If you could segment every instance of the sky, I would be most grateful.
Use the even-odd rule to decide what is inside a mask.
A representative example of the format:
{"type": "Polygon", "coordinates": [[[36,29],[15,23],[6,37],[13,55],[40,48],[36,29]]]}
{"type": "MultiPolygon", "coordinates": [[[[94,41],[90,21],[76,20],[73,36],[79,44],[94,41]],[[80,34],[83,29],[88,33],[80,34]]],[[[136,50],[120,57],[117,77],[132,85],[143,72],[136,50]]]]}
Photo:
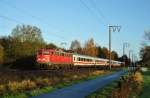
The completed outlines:
{"type": "Polygon", "coordinates": [[[47,43],[51,42],[59,46],[67,49],[70,47],[71,41],[76,40],[76,39],[80,41],[83,46],[88,39],[93,38],[97,45],[108,47],[109,43],[108,39],[109,37],[109,25],[121,26],[120,32],[112,32],[112,50],[116,50],[121,57],[123,50],[123,43],[127,42],[130,44],[129,47],[126,47],[125,52],[128,56],[128,50],[133,50],[134,54],[138,56],[141,46],[141,44],[144,39],[144,32],[150,30],[150,12],[149,14],[150,6],[150,0],[0,0],[0,36],[4,36],[11,35],[11,31],[16,25],[27,24],[39,27],[42,31],[43,38],[47,43]],[[67,44],[60,44],[65,43],[67,44]]]}

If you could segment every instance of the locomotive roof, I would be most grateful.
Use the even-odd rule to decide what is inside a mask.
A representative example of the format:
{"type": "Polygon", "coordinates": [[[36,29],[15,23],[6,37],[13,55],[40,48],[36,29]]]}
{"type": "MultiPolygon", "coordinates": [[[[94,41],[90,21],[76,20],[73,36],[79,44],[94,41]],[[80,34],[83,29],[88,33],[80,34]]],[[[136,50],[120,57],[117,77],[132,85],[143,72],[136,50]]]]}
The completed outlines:
{"type": "Polygon", "coordinates": [[[59,52],[64,53],[71,54],[73,53],[62,51],[64,50],[60,50],[48,49],[40,49],[40,51],[46,51],[55,52],[59,52]]]}

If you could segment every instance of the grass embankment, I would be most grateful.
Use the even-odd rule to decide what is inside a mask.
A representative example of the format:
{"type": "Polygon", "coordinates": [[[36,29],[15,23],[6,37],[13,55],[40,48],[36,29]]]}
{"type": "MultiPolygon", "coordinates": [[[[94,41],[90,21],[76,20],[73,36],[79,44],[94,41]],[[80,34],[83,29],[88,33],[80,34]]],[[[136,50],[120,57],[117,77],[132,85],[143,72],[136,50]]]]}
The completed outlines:
{"type": "Polygon", "coordinates": [[[2,71],[4,72],[0,72],[1,79],[0,82],[0,98],[27,98],[33,96],[37,96],[37,95],[53,91],[57,89],[63,88],[63,87],[67,86],[84,81],[91,79],[93,79],[97,77],[98,76],[108,74],[113,72],[107,71],[93,71],[75,72],[64,72],[58,73],[40,72],[35,72],[37,71],[31,72],[17,72],[19,71],[12,72],[2,71]]]}
{"type": "Polygon", "coordinates": [[[150,70],[147,71],[142,73],[143,75],[144,82],[143,83],[143,90],[141,96],[140,94],[140,98],[150,98],[150,70]]]}
{"type": "Polygon", "coordinates": [[[142,89],[142,81],[143,83],[142,75],[138,72],[134,73],[136,74],[130,73],[129,73],[121,77],[120,79],[116,80],[110,84],[106,86],[102,89],[95,92],[88,96],[86,97],[89,98],[138,98],[138,95],[141,93],[142,89]]]}

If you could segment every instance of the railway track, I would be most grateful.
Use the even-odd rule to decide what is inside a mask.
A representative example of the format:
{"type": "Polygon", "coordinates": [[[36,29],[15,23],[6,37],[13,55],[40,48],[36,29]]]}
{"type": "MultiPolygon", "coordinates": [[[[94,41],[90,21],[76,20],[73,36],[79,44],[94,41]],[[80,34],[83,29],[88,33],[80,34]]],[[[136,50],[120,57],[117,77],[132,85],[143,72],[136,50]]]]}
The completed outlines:
{"type": "MultiPolygon", "coordinates": [[[[87,70],[87,72],[91,71],[102,70],[109,70],[108,66],[107,68],[95,67],[90,68],[92,67],[80,67],[82,68],[78,68],[66,69],[50,69],[46,70],[48,69],[44,70],[45,69],[39,70],[16,70],[10,69],[0,70],[1,73],[7,73],[5,72],[10,73],[14,73],[18,74],[23,73],[21,74],[26,73],[36,73],[34,74],[39,73],[58,73],[62,74],[60,73],[71,72],[86,72],[87,70]]],[[[119,70],[122,68],[112,68],[112,70],[119,70]]]]}

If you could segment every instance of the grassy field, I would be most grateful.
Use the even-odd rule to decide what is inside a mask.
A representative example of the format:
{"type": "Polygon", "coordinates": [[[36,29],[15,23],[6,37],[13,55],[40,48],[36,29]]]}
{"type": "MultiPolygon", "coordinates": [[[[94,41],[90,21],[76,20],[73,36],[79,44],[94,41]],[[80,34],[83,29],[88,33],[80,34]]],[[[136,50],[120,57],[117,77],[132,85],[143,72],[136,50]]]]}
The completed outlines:
{"type": "Polygon", "coordinates": [[[140,98],[150,98],[150,70],[146,72],[143,72],[143,77],[144,81],[143,86],[143,90],[141,95],[140,98]]]}
{"type": "Polygon", "coordinates": [[[77,71],[74,72],[70,71],[72,72],[67,71],[69,72],[54,73],[37,71],[24,72],[14,71],[0,71],[0,98],[27,98],[29,97],[38,95],[44,93],[53,91],[57,89],[63,88],[63,87],[67,86],[84,81],[95,78],[98,76],[108,74],[113,72],[107,71],[96,71],[92,70],[94,71],[85,71],[81,72],[77,71]]]}

